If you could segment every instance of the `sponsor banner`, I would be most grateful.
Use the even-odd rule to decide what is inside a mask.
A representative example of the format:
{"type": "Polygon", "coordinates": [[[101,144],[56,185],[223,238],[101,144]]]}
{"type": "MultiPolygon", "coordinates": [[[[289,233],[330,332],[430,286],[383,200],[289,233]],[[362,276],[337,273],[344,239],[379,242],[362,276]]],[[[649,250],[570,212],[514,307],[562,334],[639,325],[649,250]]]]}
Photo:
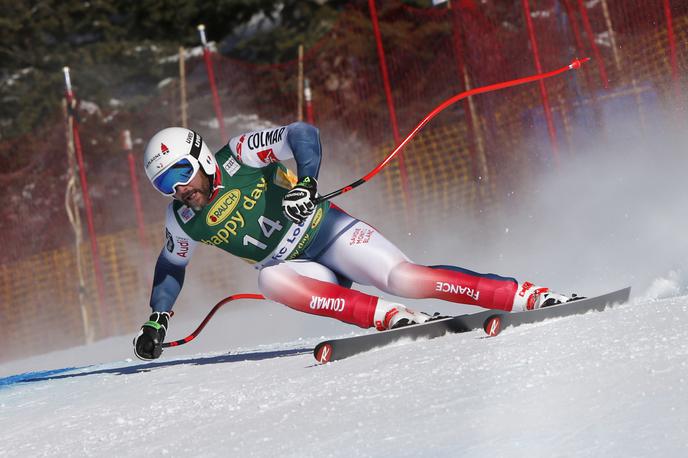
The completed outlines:
{"type": "Polygon", "coordinates": [[[345,299],[339,298],[330,298],[324,297],[312,296],[311,301],[309,307],[313,310],[330,310],[336,312],[343,312],[346,305],[345,299]]]}
{"type": "Polygon", "coordinates": [[[247,151],[243,151],[246,147],[249,151],[254,151],[263,149],[264,157],[258,158],[265,163],[270,163],[265,159],[269,159],[269,152],[272,150],[268,148],[282,141],[286,127],[281,127],[279,128],[251,133],[242,135],[237,142],[236,146],[236,150],[239,160],[242,160],[242,155],[247,151]]]}
{"type": "Polygon", "coordinates": [[[480,292],[475,289],[461,285],[438,281],[436,282],[436,286],[435,290],[439,292],[465,295],[477,301],[479,300],[480,292]]]}
{"type": "Polygon", "coordinates": [[[274,152],[272,148],[262,151],[258,152],[257,155],[258,159],[263,163],[266,164],[274,163],[279,161],[274,152]]]}
{"type": "Polygon", "coordinates": [[[315,229],[320,223],[324,212],[322,207],[319,207],[315,213],[311,225],[310,224],[311,229],[315,229]]]}
{"type": "Polygon", "coordinates": [[[209,239],[201,239],[200,242],[209,245],[217,246],[229,242],[231,236],[236,236],[239,228],[245,227],[246,220],[240,209],[251,212],[262,195],[267,190],[268,184],[264,177],[261,177],[255,188],[248,194],[242,196],[241,192],[237,189],[231,190],[219,199],[208,213],[206,217],[206,223],[210,226],[218,226],[224,222],[217,230],[209,239]],[[217,218],[216,222],[211,218],[217,218]],[[238,207],[240,202],[242,207],[238,207]]]}
{"type": "Polygon", "coordinates": [[[283,134],[286,129],[284,126],[280,128],[264,131],[256,132],[248,135],[246,139],[246,145],[250,150],[255,150],[269,146],[282,141],[283,134]]]}
{"type": "Polygon", "coordinates": [[[309,235],[305,232],[314,219],[315,213],[311,213],[305,221],[300,224],[292,223],[285,235],[272,252],[262,260],[257,262],[254,267],[259,270],[268,265],[294,258],[291,255],[295,252],[301,253],[306,240],[309,240],[309,235]]]}
{"type": "Polygon", "coordinates": [[[188,238],[181,236],[173,236],[171,232],[166,228],[166,245],[165,243],[166,248],[172,255],[187,259],[190,248],[190,241],[188,238]]]}
{"type": "Polygon", "coordinates": [[[184,237],[177,236],[175,237],[176,241],[177,248],[174,253],[176,256],[181,257],[186,259],[188,257],[190,246],[190,240],[184,237]]]}
{"type": "Polygon", "coordinates": [[[177,211],[177,213],[183,223],[186,223],[192,219],[195,215],[195,211],[189,207],[185,205],[182,205],[177,211]]]}
{"type": "Polygon", "coordinates": [[[206,218],[206,224],[209,226],[214,226],[220,224],[229,217],[239,203],[241,196],[241,192],[237,189],[233,189],[219,197],[208,212],[206,218]]]}
{"type": "Polygon", "coordinates": [[[349,243],[350,245],[367,244],[370,240],[372,236],[375,232],[374,229],[356,228],[352,235],[349,243]]]}
{"type": "Polygon", "coordinates": [[[236,173],[240,168],[241,167],[239,163],[234,157],[230,155],[229,159],[223,164],[223,167],[230,176],[234,176],[236,173]]]}

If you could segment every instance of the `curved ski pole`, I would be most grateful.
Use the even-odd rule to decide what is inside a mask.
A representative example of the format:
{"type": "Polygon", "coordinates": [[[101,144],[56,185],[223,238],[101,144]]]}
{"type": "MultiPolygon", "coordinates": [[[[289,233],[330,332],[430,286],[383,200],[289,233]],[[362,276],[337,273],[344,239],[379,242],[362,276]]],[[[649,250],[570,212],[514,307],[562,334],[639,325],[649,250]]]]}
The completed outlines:
{"type": "Polygon", "coordinates": [[[191,334],[184,338],[176,341],[168,342],[162,344],[163,348],[173,347],[185,344],[196,338],[216,312],[220,307],[232,301],[242,299],[266,299],[261,294],[237,294],[236,295],[232,295],[225,298],[220,301],[214,306],[201,323],[191,334]]]}
{"type": "Polygon", "coordinates": [[[395,148],[385,159],[370,172],[360,179],[340,189],[319,197],[316,200],[316,204],[333,198],[349,191],[368,181],[385,167],[398,153],[418,132],[423,127],[431,120],[441,112],[453,104],[469,96],[485,93],[549,78],[574,69],[579,69],[582,64],[590,60],[590,58],[585,58],[581,59],[575,59],[571,64],[556,70],[531,76],[507,81],[477,88],[462,92],[451,97],[443,102],[431,111],[395,148]]]}

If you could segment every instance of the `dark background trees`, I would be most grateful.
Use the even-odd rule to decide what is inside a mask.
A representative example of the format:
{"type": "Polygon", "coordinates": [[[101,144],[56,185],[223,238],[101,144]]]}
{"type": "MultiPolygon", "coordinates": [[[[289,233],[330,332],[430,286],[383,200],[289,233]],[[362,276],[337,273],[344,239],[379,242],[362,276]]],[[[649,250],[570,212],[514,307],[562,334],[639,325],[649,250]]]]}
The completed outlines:
{"type": "Polygon", "coordinates": [[[305,0],[217,0],[212,2],[180,0],[145,0],[134,2],[119,0],[46,0],[38,1],[16,0],[0,0],[0,111],[0,141],[6,141],[36,129],[58,109],[64,89],[62,67],[68,64],[79,77],[74,82],[77,93],[101,106],[145,103],[145,99],[162,79],[176,75],[176,62],[164,58],[175,54],[179,46],[192,47],[200,45],[196,25],[205,24],[209,40],[218,42],[218,50],[227,55],[262,62],[276,62],[296,56],[298,44],[311,44],[335,21],[337,12],[347,2],[340,0],[327,1],[305,0]]]}

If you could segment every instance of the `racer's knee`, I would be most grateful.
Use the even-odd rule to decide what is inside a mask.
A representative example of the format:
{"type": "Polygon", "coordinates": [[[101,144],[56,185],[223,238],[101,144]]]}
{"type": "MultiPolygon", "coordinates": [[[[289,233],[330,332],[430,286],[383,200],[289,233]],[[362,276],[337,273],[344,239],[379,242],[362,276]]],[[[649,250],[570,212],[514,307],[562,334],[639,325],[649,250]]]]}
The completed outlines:
{"type": "Polygon", "coordinates": [[[274,300],[285,292],[301,285],[301,280],[305,277],[328,283],[339,284],[338,278],[334,272],[323,265],[313,262],[288,261],[264,268],[259,272],[258,279],[258,285],[261,292],[268,299],[274,300]]]}
{"type": "Polygon", "coordinates": [[[419,298],[424,297],[418,289],[419,282],[430,274],[429,267],[421,265],[408,261],[401,261],[390,270],[386,280],[386,284],[379,286],[379,288],[386,292],[397,296],[409,298],[419,298]]]}
{"type": "Polygon", "coordinates": [[[277,293],[290,285],[289,284],[297,280],[298,275],[290,269],[286,268],[281,264],[272,266],[261,269],[258,275],[258,286],[260,291],[267,299],[276,300],[277,293]]]}

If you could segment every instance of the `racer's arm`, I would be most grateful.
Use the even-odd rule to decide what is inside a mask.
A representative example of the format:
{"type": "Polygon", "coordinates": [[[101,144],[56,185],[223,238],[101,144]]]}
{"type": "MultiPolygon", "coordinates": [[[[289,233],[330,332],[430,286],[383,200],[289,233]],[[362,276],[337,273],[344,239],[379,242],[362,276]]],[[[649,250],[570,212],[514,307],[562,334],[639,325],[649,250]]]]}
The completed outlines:
{"type": "Polygon", "coordinates": [[[153,284],[150,302],[151,309],[155,312],[167,312],[171,311],[183,285],[185,274],[185,266],[179,266],[172,263],[167,260],[164,255],[164,247],[156,262],[153,284]]]}
{"type": "Polygon", "coordinates": [[[185,270],[194,251],[197,243],[186,234],[176,221],[173,213],[172,204],[167,208],[166,227],[166,236],[165,245],[161,251],[156,263],[150,303],[153,312],[170,312],[182,288],[185,275],[185,270]]]}
{"type": "Polygon", "coordinates": [[[135,355],[139,358],[147,361],[156,359],[162,354],[162,347],[169,324],[172,308],[182,288],[186,266],[190,259],[197,243],[188,236],[179,225],[174,217],[173,207],[171,203],[167,208],[166,227],[166,241],[156,263],[150,303],[152,311],[148,321],[143,324],[133,342],[135,355]]]}
{"type": "Polygon", "coordinates": [[[299,180],[306,177],[318,178],[322,154],[319,131],[315,126],[302,122],[296,122],[286,126],[246,133],[230,139],[229,146],[239,161],[252,167],[264,167],[274,162],[295,158],[299,180]]]}

